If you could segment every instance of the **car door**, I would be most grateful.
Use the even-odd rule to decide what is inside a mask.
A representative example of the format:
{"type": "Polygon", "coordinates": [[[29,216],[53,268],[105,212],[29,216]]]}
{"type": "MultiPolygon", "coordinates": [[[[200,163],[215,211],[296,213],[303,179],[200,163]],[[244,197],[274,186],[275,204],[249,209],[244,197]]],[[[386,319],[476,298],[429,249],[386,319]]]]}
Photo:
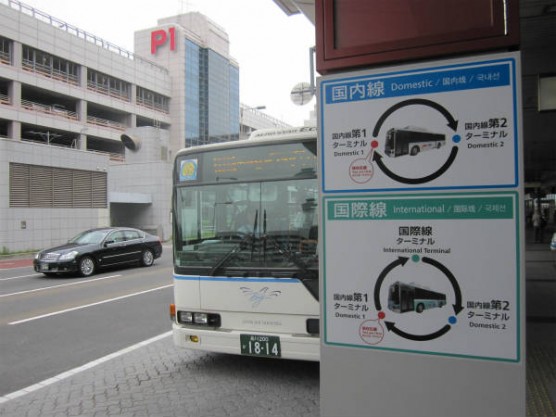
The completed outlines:
{"type": "Polygon", "coordinates": [[[129,230],[125,230],[125,235],[129,257],[130,261],[137,262],[141,260],[142,252],[145,246],[143,236],[139,231],[135,230],[127,229],[129,230]]]}
{"type": "Polygon", "coordinates": [[[99,258],[100,263],[105,266],[129,263],[133,261],[133,253],[127,243],[124,230],[117,230],[110,233],[106,238],[103,245],[102,254],[99,258]]]}

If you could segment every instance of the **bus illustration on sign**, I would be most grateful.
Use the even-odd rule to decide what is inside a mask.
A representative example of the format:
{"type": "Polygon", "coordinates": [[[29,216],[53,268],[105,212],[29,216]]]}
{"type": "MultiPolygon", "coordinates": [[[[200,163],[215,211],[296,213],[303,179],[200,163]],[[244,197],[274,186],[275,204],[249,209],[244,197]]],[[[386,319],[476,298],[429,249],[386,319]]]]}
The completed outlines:
{"type": "Polygon", "coordinates": [[[417,127],[412,127],[408,126],[402,129],[396,128],[392,128],[387,131],[384,152],[390,157],[396,157],[409,154],[413,156],[424,150],[438,149],[446,144],[446,136],[443,134],[430,132],[424,129],[417,127]]]}
{"type": "Polygon", "coordinates": [[[415,311],[418,313],[422,313],[425,309],[440,308],[446,305],[446,295],[441,293],[418,287],[413,284],[407,284],[397,281],[389,287],[388,298],[388,307],[390,311],[401,313],[415,311]]]}

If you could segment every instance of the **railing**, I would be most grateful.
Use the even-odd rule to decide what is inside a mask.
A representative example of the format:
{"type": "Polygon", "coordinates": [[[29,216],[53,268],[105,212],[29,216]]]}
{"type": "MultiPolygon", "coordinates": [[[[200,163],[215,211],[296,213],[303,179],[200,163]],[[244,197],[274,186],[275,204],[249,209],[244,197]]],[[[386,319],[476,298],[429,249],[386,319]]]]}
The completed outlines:
{"type": "Polygon", "coordinates": [[[27,100],[21,100],[21,106],[26,109],[62,117],[72,120],[78,120],[78,116],[76,112],[71,111],[61,108],[56,105],[49,105],[31,101],[27,100]]]}
{"type": "Polygon", "coordinates": [[[90,81],[88,81],[87,85],[87,89],[93,91],[121,100],[128,102],[131,101],[128,92],[127,94],[119,90],[108,88],[102,85],[97,84],[90,81]]]}
{"type": "Polygon", "coordinates": [[[11,104],[10,99],[8,95],[2,94],[0,92],[0,104],[4,104],[9,105],[11,104]]]}
{"type": "Polygon", "coordinates": [[[9,52],[1,51],[0,52],[0,62],[4,64],[11,65],[11,57],[9,52]]]}
{"type": "Polygon", "coordinates": [[[97,117],[91,116],[87,116],[87,123],[110,128],[115,129],[121,131],[125,130],[128,127],[123,123],[114,121],[97,117]]]}
{"type": "Polygon", "coordinates": [[[77,75],[71,74],[57,70],[49,66],[43,65],[27,59],[22,59],[22,69],[28,71],[40,74],[41,75],[67,83],[74,85],[79,85],[79,79],[77,75]]]}
{"type": "Polygon", "coordinates": [[[75,36],[86,41],[108,50],[128,59],[143,63],[155,68],[164,73],[168,73],[168,69],[120,47],[65,22],[49,15],[46,13],[29,6],[16,0],[0,0],[0,4],[3,4],[22,13],[35,18],[36,19],[75,36]]]}
{"type": "Polygon", "coordinates": [[[153,110],[161,112],[167,114],[169,114],[169,109],[161,104],[154,103],[146,100],[140,97],[137,97],[136,100],[137,105],[153,110]]]}

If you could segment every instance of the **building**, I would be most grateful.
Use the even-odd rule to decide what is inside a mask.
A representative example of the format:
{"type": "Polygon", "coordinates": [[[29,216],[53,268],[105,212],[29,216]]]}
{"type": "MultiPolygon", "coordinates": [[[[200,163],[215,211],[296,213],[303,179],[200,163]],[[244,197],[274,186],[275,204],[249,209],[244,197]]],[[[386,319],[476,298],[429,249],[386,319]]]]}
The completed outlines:
{"type": "Polygon", "coordinates": [[[61,243],[85,228],[112,225],[134,226],[157,234],[165,240],[171,237],[170,212],[172,157],[179,148],[217,141],[239,140],[240,133],[239,66],[229,54],[229,41],[225,30],[198,12],[161,19],[157,27],[138,31],[135,35],[135,53],[127,51],[96,36],[14,0],[0,0],[0,197],[0,253],[33,250],[61,243]]]}

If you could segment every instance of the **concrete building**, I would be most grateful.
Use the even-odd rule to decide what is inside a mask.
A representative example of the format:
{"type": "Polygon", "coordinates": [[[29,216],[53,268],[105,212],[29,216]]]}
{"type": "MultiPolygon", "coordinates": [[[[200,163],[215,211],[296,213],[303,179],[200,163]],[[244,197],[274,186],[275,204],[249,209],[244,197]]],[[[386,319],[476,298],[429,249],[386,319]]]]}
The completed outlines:
{"type": "Polygon", "coordinates": [[[135,35],[135,54],[16,0],[0,0],[0,254],[37,249],[61,243],[86,228],[111,225],[135,226],[157,234],[165,241],[171,237],[170,210],[172,157],[179,148],[217,141],[239,140],[240,133],[239,65],[229,54],[229,40],[225,30],[200,13],[193,13],[160,19],[157,27],[138,31],[135,35]]]}

